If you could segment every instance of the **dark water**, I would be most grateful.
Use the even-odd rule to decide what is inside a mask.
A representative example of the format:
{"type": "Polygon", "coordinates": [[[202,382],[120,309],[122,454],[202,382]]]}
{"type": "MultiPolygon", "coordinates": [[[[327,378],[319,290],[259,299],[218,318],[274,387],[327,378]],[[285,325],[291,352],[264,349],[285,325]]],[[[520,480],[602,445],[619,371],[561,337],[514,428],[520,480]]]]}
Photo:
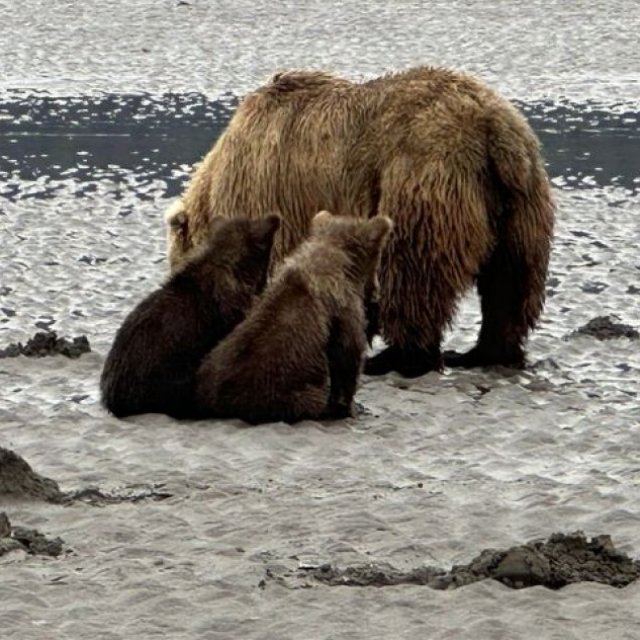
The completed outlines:
{"type": "MultiPolygon", "coordinates": [[[[53,97],[31,92],[0,104],[0,195],[11,200],[54,195],[62,182],[72,178],[75,183],[75,195],[81,197],[96,190],[96,181],[107,178],[117,184],[132,185],[139,199],[152,198],[143,188],[156,179],[166,183],[166,196],[175,196],[182,190],[190,166],[205,154],[232,116],[239,99],[230,92],[213,101],[199,93],[152,95],[115,94],[96,96],[53,97]],[[34,180],[40,180],[39,189],[28,185],[34,180]]],[[[616,112],[591,103],[548,102],[516,102],[526,115],[542,142],[550,175],[558,187],[588,189],[612,185],[636,193],[640,185],[640,114],[636,111],[616,112]]]]}

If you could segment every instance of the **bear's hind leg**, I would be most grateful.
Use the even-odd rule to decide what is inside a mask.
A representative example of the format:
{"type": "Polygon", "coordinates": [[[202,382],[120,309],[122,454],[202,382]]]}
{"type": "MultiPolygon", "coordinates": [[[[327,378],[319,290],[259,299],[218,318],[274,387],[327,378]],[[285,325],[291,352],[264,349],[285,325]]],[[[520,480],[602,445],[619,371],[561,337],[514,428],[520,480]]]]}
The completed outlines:
{"type": "Polygon", "coordinates": [[[504,242],[499,242],[489,260],[482,268],[477,281],[477,287],[481,302],[482,322],[477,343],[472,349],[465,353],[445,352],[444,359],[447,366],[468,368],[500,365],[512,368],[523,368],[525,364],[524,343],[530,330],[535,324],[541,311],[544,297],[544,283],[546,271],[546,263],[534,265],[528,264],[525,257],[515,257],[504,242]]]}
{"type": "Polygon", "coordinates": [[[514,169],[510,158],[502,164],[502,174],[497,186],[498,200],[502,209],[498,217],[497,241],[489,258],[482,266],[477,282],[478,292],[481,298],[482,324],[476,346],[464,354],[445,354],[445,362],[450,366],[472,367],[498,365],[520,368],[525,366],[524,343],[530,331],[535,328],[544,306],[545,288],[554,224],[554,204],[548,181],[535,147],[528,156],[533,169],[531,175],[518,180],[508,173],[514,169]]]}

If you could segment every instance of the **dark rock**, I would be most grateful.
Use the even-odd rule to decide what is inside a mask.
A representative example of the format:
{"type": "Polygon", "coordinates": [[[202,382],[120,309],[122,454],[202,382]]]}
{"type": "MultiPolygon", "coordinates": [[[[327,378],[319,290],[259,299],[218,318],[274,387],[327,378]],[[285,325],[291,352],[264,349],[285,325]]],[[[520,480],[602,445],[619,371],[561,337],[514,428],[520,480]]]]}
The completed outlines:
{"type": "Polygon", "coordinates": [[[602,340],[624,337],[637,340],[640,336],[639,332],[631,326],[618,322],[619,318],[615,316],[598,316],[589,321],[587,324],[573,332],[569,337],[581,335],[587,335],[602,340]]]}
{"type": "Polygon", "coordinates": [[[13,451],[0,447],[0,496],[11,496],[24,498],[44,500],[49,502],[60,503],[63,499],[64,494],[60,491],[58,484],[49,478],[44,477],[33,471],[28,463],[13,451]]]}
{"type": "Polygon", "coordinates": [[[81,355],[91,351],[90,345],[86,336],[75,337],[71,341],[63,337],[59,339],[55,331],[40,331],[27,341],[26,345],[12,343],[7,347],[0,350],[0,358],[15,357],[22,355],[30,357],[42,357],[52,355],[63,355],[70,358],[77,358],[81,355]]]}

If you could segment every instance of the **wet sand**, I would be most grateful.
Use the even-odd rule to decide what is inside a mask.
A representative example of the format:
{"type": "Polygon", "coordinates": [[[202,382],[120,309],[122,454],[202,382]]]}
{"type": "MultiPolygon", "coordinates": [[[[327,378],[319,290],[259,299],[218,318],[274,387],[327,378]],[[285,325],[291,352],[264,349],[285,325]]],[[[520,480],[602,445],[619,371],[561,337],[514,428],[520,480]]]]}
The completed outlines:
{"type": "MultiPolygon", "coordinates": [[[[484,549],[502,550],[579,531],[608,550],[607,534],[618,553],[640,558],[640,470],[638,466],[640,343],[630,332],[603,341],[597,331],[575,332],[600,316],[640,330],[640,261],[638,257],[640,56],[634,45],[640,22],[635,2],[593,3],[581,8],[543,3],[433,3],[428,13],[416,2],[312,5],[178,2],[84,3],[82,9],[26,0],[19,10],[7,9],[0,65],[0,349],[51,329],[67,339],[87,335],[92,350],[73,359],[62,356],[0,358],[0,445],[24,457],[31,468],[77,498],[58,503],[1,495],[0,508],[12,523],[64,541],[65,552],[54,558],[15,550],[0,557],[0,625],[6,638],[414,638],[634,638],[639,622],[640,581],[617,587],[583,581],[552,589],[541,586],[514,589],[497,580],[482,580],[454,589],[432,589],[423,584],[332,586],[308,574],[321,568],[390,567],[401,576],[433,566],[442,571],[473,564],[484,549]],[[357,78],[426,61],[475,71],[521,105],[540,135],[560,204],[544,320],[529,344],[530,366],[526,371],[448,371],[414,380],[365,378],[357,397],[365,414],[343,422],[248,427],[237,421],[181,423],[164,416],[146,415],[119,421],[105,414],[98,402],[98,378],[112,336],[131,307],[166,275],[162,210],[183,185],[189,167],[218,135],[238,97],[284,65],[326,67],[357,78]]],[[[479,321],[477,302],[472,294],[463,303],[446,347],[461,348],[473,344],[479,321]]]]}

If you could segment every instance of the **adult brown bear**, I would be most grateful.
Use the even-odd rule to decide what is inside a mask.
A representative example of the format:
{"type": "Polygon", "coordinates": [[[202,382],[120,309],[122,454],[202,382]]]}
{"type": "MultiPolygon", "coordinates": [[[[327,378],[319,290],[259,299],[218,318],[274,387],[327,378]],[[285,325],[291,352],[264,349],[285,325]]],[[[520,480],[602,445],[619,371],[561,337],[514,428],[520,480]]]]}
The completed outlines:
{"type": "Polygon", "coordinates": [[[388,347],[366,363],[365,372],[378,375],[394,369],[409,377],[442,367],[441,342],[443,332],[452,319],[460,296],[475,282],[481,298],[482,324],[477,345],[465,354],[451,354],[445,361],[452,366],[525,365],[523,343],[541,315],[554,221],[554,205],[537,138],[522,115],[510,102],[472,76],[444,69],[422,67],[357,84],[322,72],[292,71],[278,75],[244,99],[222,136],[197,168],[182,198],[167,213],[170,261],[175,264],[190,247],[203,241],[211,215],[266,215],[277,210],[284,220],[275,242],[274,259],[281,259],[307,236],[312,217],[323,208],[340,215],[389,216],[395,229],[384,251],[379,274],[380,285],[379,322],[388,347]]]}

